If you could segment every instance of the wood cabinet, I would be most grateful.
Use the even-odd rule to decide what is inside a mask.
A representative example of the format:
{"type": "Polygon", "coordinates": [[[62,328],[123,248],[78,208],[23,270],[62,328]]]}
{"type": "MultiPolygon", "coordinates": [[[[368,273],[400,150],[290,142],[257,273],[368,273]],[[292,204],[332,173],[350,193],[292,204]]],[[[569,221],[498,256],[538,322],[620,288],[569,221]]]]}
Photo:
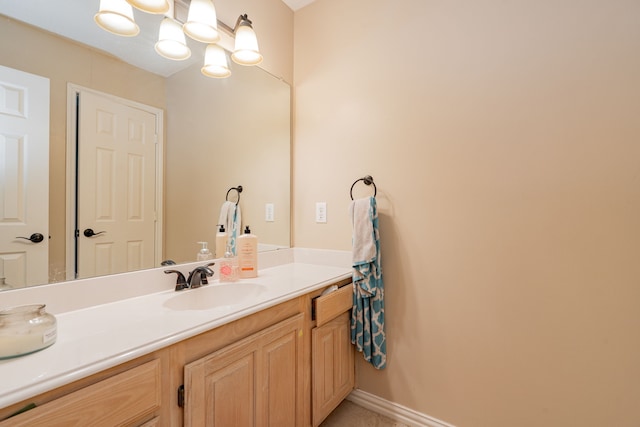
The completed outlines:
{"type": "Polygon", "coordinates": [[[138,426],[146,423],[160,406],[160,360],[153,360],[141,365],[51,401],[0,423],[1,427],[16,426],[42,427],[67,426],[138,426]]]}
{"type": "Polygon", "coordinates": [[[150,427],[215,426],[316,426],[345,398],[354,386],[354,351],[350,343],[349,316],[351,305],[351,284],[329,294],[315,298],[321,291],[297,297],[202,333],[149,354],[15,404],[0,410],[0,427],[15,426],[66,426],[70,425],[150,427]],[[31,403],[37,405],[33,409],[11,418],[6,417],[31,403]],[[184,384],[184,403],[182,407],[178,391],[184,384]],[[317,315],[312,320],[312,309],[317,315]]]}
{"type": "Polygon", "coordinates": [[[303,414],[304,397],[303,392],[303,313],[292,317],[185,366],[185,427],[271,426],[275,427],[298,426],[304,425],[303,414]]]}
{"type": "Polygon", "coordinates": [[[350,314],[352,303],[352,283],[332,293],[315,299],[315,309],[317,326],[312,331],[312,426],[318,426],[344,399],[354,387],[355,383],[354,350],[350,340],[350,314]]]}

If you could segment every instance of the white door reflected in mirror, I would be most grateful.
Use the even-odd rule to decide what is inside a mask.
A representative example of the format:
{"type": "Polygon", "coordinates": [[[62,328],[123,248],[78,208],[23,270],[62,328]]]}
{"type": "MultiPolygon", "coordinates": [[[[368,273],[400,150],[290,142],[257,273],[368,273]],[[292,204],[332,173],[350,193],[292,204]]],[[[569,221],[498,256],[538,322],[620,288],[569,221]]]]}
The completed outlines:
{"type": "Polygon", "coordinates": [[[77,227],[77,278],[83,278],[132,271],[154,267],[161,256],[160,241],[156,239],[156,233],[161,227],[157,220],[158,176],[157,130],[161,127],[161,114],[152,107],[143,111],[144,106],[93,91],[80,90],[77,149],[78,166],[77,227]]]}
{"type": "Polygon", "coordinates": [[[3,289],[18,288],[40,284],[48,281],[48,257],[49,243],[48,218],[49,206],[48,185],[43,185],[49,179],[49,79],[6,67],[0,66],[0,195],[0,281],[3,289]]]}

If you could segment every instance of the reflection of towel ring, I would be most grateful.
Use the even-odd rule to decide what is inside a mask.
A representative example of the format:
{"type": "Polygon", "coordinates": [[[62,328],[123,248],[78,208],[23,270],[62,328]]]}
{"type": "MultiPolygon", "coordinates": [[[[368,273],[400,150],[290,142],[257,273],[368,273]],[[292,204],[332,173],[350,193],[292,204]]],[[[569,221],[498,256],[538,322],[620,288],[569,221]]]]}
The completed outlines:
{"type": "Polygon", "coordinates": [[[240,185],[236,187],[232,187],[227,191],[225,199],[227,202],[228,200],[229,193],[233,190],[236,190],[237,192],[237,199],[236,204],[237,206],[240,200],[240,194],[243,190],[243,187],[240,185]]]}
{"type": "Polygon", "coordinates": [[[353,200],[353,194],[352,192],[354,187],[357,182],[362,181],[367,185],[373,185],[374,189],[374,193],[373,197],[375,197],[377,193],[377,188],[373,180],[372,176],[368,175],[355,181],[352,185],[350,191],[351,200],[353,200]]]}

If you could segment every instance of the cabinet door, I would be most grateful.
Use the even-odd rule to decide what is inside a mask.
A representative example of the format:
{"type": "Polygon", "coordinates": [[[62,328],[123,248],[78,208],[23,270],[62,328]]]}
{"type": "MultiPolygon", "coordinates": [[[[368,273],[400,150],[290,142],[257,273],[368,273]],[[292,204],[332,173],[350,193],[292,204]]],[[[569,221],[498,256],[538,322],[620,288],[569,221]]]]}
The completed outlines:
{"type": "Polygon", "coordinates": [[[45,427],[90,426],[95,427],[102,426],[107,427],[140,425],[142,419],[147,419],[160,408],[161,401],[160,392],[160,376],[161,368],[159,360],[154,360],[52,401],[4,421],[0,425],[5,426],[45,427]]]}
{"type": "Polygon", "coordinates": [[[302,339],[303,315],[299,314],[185,366],[185,426],[229,427],[252,426],[267,426],[280,427],[300,425],[302,421],[303,364],[302,339]]]}
{"type": "Polygon", "coordinates": [[[350,340],[350,313],[346,312],[331,321],[312,330],[312,405],[313,426],[318,426],[340,403],[351,391],[355,385],[354,362],[354,350],[350,340]]]}
{"type": "Polygon", "coordinates": [[[302,323],[294,329],[289,328],[276,335],[263,346],[261,357],[259,361],[262,374],[258,396],[259,406],[264,412],[259,417],[266,422],[259,425],[272,426],[295,426],[301,424],[296,422],[298,413],[302,413],[302,401],[299,393],[303,391],[302,386],[297,385],[302,376],[302,352],[299,342],[302,323]]]}

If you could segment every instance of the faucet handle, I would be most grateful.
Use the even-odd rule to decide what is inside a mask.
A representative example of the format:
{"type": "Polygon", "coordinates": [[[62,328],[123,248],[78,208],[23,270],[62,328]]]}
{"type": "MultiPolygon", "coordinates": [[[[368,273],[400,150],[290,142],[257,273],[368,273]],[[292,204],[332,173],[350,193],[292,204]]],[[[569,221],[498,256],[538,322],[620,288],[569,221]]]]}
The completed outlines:
{"type": "Polygon", "coordinates": [[[210,268],[208,267],[215,265],[215,263],[210,263],[205,266],[200,267],[196,270],[200,271],[200,281],[202,285],[204,285],[208,284],[207,276],[208,277],[210,277],[214,275],[214,271],[210,268]]]}
{"type": "Polygon", "coordinates": [[[177,274],[177,278],[175,290],[178,291],[182,290],[189,287],[189,286],[185,277],[183,273],[177,270],[165,270],[164,273],[167,274],[175,273],[177,274]]]}
{"type": "Polygon", "coordinates": [[[209,268],[209,266],[215,263],[209,263],[209,264],[202,266],[197,267],[192,271],[189,274],[187,281],[189,288],[196,288],[208,284],[207,277],[211,277],[214,273],[212,269],[209,268]]]}

